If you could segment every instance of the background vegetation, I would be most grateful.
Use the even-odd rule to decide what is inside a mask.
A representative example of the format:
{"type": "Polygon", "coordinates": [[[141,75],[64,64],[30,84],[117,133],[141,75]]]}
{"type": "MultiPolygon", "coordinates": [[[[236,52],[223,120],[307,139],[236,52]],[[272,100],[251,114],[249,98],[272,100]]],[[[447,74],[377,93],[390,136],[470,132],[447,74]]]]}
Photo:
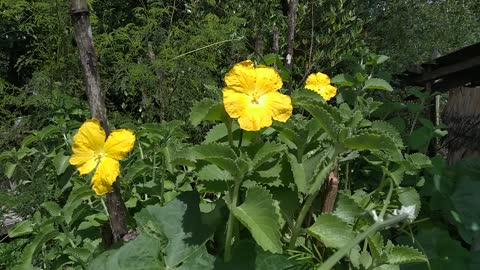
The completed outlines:
{"type": "MultiPolygon", "coordinates": [[[[288,1],[215,1],[179,0],[157,1],[90,0],[92,29],[100,66],[102,89],[105,93],[111,125],[134,128],[139,142],[132,155],[123,163],[122,188],[127,207],[135,218],[130,225],[147,226],[145,207],[172,201],[181,193],[180,201],[199,204],[200,211],[223,216],[226,209],[215,204],[225,191],[213,182],[201,183],[201,165],[187,171],[188,164],[179,156],[175,167],[170,164],[178,152],[201,142],[225,142],[218,124],[191,119],[191,110],[207,108],[208,102],[197,103],[205,98],[220,101],[224,74],[237,62],[247,59],[277,67],[282,77],[295,90],[302,88],[307,75],[318,70],[330,75],[346,74],[348,79],[336,77],[339,94],[330,104],[339,112],[338,125],[347,126],[358,120],[358,129],[370,127],[360,125],[360,119],[385,121],[397,140],[396,145],[409,162],[393,165],[392,159],[379,161],[374,155],[352,152],[370,149],[351,148],[352,156],[346,155],[341,167],[341,178],[358,179],[342,183],[340,200],[361,202],[367,199],[363,193],[376,191],[378,181],[385,173],[400,174],[396,187],[410,192],[408,196],[394,195],[398,208],[410,199],[421,209],[414,224],[380,234],[377,247],[381,251],[387,239],[396,245],[411,245],[427,255],[429,263],[403,265],[401,269],[478,269],[480,255],[472,246],[478,237],[480,214],[478,208],[480,167],[478,161],[466,161],[449,168],[442,154],[427,152],[430,141],[445,135],[444,125],[436,125],[428,120],[423,106],[430,97],[423,89],[404,89],[390,76],[409,65],[430,59],[433,49],[443,53],[480,41],[480,3],[474,0],[413,1],[325,0],[298,2],[293,68],[289,73],[284,67],[286,42],[288,1]],[[395,91],[361,92],[366,80],[373,76],[390,81],[395,91]],[[191,189],[199,190],[201,197],[191,198],[191,189]],[[359,119],[348,118],[357,110],[359,119]],[[406,101],[404,97],[412,95],[418,98],[406,101]],[[359,97],[364,98],[365,104],[358,103],[359,97]]],[[[107,219],[101,200],[93,198],[89,187],[68,163],[73,133],[89,115],[79,58],[69,14],[68,1],[40,0],[0,0],[0,202],[0,216],[13,213],[29,221],[0,241],[0,269],[10,269],[15,265],[35,265],[41,269],[86,269],[103,250],[99,229],[107,219]]],[[[338,245],[318,251],[307,245],[281,258],[270,258],[281,265],[297,264],[310,269],[332,254],[338,245]]],[[[341,266],[359,269],[395,269],[372,264],[373,247],[367,257],[364,246],[358,252],[358,264],[351,258],[341,266]]],[[[303,110],[282,130],[293,130],[299,135],[309,119],[305,117],[309,105],[299,97],[303,110]]],[[[375,203],[371,210],[380,208],[389,186],[383,184],[370,199],[375,203]]],[[[260,259],[271,255],[253,242],[242,242],[239,250],[255,250],[260,259]]],[[[298,213],[301,205],[284,206],[280,198],[281,211],[298,213]]],[[[300,141],[289,142],[263,134],[265,140],[293,145],[300,141]]],[[[287,152],[294,150],[285,148],[279,162],[288,164],[287,152]]],[[[206,245],[211,255],[224,247],[206,245]]],[[[274,196],[275,183],[262,183],[274,196]]],[[[311,136],[321,143],[315,147],[327,147],[318,134],[311,136]]],[[[238,251],[238,264],[250,255],[238,251]]],[[[154,213],[166,213],[168,209],[148,208],[154,213]]],[[[135,240],[149,246],[148,239],[142,237],[135,240]]]]}

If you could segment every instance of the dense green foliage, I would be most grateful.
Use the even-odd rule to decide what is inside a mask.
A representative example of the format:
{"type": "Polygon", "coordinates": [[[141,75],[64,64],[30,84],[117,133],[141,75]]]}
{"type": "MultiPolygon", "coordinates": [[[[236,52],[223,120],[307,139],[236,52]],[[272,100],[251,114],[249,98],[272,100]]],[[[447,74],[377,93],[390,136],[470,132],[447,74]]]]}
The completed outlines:
{"type": "Polygon", "coordinates": [[[423,113],[430,94],[421,89],[397,90],[388,72],[429,58],[434,47],[444,52],[478,41],[479,1],[302,1],[298,3],[293,70],[284,69],[288,1],[153,1],[89,1],[93,31],[110,121],[113,126],[133,129],[137,139],[134,150],[122,163],[121,175],[118,179],[129,215],[129,227],[133,239],[107,250],[102,240],[102,232],[109,223],[104,196],[95,196],[89,184],[91,175],[79,176],[74,167],[69,165],[73,135],[89,115],[79,58],[68,12],[68,1],[36,0],[0,0],[0,216],[13,211],[25,219],[0,240],[0,269],[331,269],[436,269],[478,269],[480,255],[472,248],[479,238],[480,161],[468,159],[450,168],[441,155],[429,152],[429,142],[446,135],[443,123],[437,126],[423,113]],[[224,74],[236,63],[245,59],[277,68],[283,80],[291,85],[294,113],[287,123],[275,122],[271,127],[255,132],[242,131],[225,113],[221,100],[224,74]],[[306,76],[317,70],[332,75],[332,82],[338,89],[338,95],[330,102],[303,88],[306,76]],[[335,170],[340,180],[338,194],[332,213],[321,211],[328,175],[335,170]],[[275,51],[273,37],[276,28],[279,34],[279,52],[275,51]],[[407,95],[416,96],[416,100],[402,100],[407,95]]]}

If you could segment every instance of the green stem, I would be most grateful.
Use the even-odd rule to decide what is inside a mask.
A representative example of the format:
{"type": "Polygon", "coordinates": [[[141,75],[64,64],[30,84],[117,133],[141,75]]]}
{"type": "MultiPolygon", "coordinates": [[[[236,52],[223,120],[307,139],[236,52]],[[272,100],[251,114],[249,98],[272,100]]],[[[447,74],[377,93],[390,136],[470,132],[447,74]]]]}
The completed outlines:
{"type": "Polygon", "coordinates": [[[306,216],[312,205],[315,198],[316,198],[319,191],[317,191],[314,193],[309,195],[306,200],[296,220],[292,233],[289,244],[289,249],[294,249],[295,247],[296,240],[298,237],[301,231],[303,222],[306,216]]]}
{"type": "Polygon", "coordinates": [[[383,219],[388,206],[390,203],[391,196],[393,191],[393,184],[391,179],[390,181],[390,185],[388,193],[381,211],[379,217],[380,221],[384,220],[383,219]]]}
{"type": "Polygon", "coordinates": [[[372,234],[384,228],[395,224],[403,221],[408,218],[408,214],[403,214],[401,215],[395,216],[389,219],[382,222],[378,222],[369,227],[366,231],[356,236],[353,240],[336,252],[323,263],[320,267],[316,268],[316,270],[329,270],[333,268],[344,256],[348,254],[353,247],[372,234]]]}
{"type": "Polygon", "coordinates": [[[233,194],[231,191],[230,194],[230,209],[229,218],[227,224],[226,240],[225,243],[224,258],[225,262],[227,262],[231,260],[231,255],[232,241],[234,229],[236,221],[236,219],[233,214],[233,210],[237,205],[239,190],[240,190],[241,180],[236,180],[234,186],[233,194]]]}
{"type": "Polygon", "coordinates": [[[232,147],[234,147],[233,141],[232,124],[232,120],[230,117],[225,123],[227,129],[228,135],[229,145],[232,147]]]}

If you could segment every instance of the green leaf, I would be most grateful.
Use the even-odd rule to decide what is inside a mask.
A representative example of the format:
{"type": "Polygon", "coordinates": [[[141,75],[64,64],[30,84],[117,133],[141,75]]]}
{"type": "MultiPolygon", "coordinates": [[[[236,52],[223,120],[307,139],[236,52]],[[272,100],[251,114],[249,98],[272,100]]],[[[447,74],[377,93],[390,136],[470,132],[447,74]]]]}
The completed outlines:
{"type": "Polygon", "coordinates": [[[299,192],[304,193],[308,192],[307,191],[307,181],[305,171],[302,163],[299,163],[294,155],[288,152],[287,156],[290,163],[291,168],[295,183],[299,192]]]}
{"type": "Polygon", "coordinates": [[[205,246],[203,246],[203,247],[199,249],[192,254],[177,268],[174,269],[178,270],[212,270],[214,269],[215,257],[209,254],[205,246]]]}
{"type": "Polygon", "coordinates": [[[210,99],[204,99],[194,104],[192,110],[190,114],[190,122],[195,126],[199,125],[202,121],[207,120],[223,120],[226,116],[223,105],[221,102],[210,99]]]}
{"type": "Polygon", "coordinates": [[[396,146],[400,149],[404,148],[404,146],[402,138],[398,130],[392,125],[387,122],[383,121],[373,121],[371,125],[371,129],[382,133],[387,135],[392,139],[396,146]]]}
{"type": "Polygon", "coordinates": [[[405,246],[394,246],[387,255],[388,260],[387,258],[389,264],[400,264],[418,262],[426,262],[427,260],[426,256],[417,250],[411,247],[405,246]]]}
{"type": "Polygon", "coordinates": [[[367,80],[364,85],[364,89],[373,89],[389,91],[393,91],[393,89],[391,85],[386,81],[382,79],[378,78],[371,78],[367,80]]]}
{"type": "Polygon", "coordinates": [[[388,60],[390,57],[383,55],[378,55],[378,58],[376,60],[376,64],[381,64],[388,60]]]}
{"type": "Polygon", "coordinates": [[[313,225],[307,229],[307,232],[317,239],[321,241],[326,247],[338,249],[346,245],[351,242],[355,236],[350,225],[338,217],[334,215],[330,214],[321,214],[313,225]]]}
{"type": "Polygon", "coordinates": [[[204,144],[195,146],[192,150],[194,151],[197,157],[197,158],[214,157],[222,157],[234,160],[238,157],[235,153],[232,149],[232,148],[226,145],[212,143],[210,144],[204,144]]]}
{"type": "Polygon", "coordinates": [[[32,261],[35,255],[41,248],[44,244],[59,235],[59,232],[54,228],[52,224],[47,224],[40,228],[38,233],[32,241],[27,245],[23,251],[22,258],[22,262],[21,267],[28,268],[32,265],[32,261]]]}
{"type": "Polygon", "coordinates": [[[168,243],[164,249],[166,267],[170,269],[174,268],[186,261],[204,247],[207,240],[212,236],[213,232],[210,227],[202,222],[199,205],[199,196],[197,192],[184,192],[164,206],[154,205],[148,206],[135,215],[135,218],[140,227],[145,228],[147,225],[154,230],[153,238],[158,238],[159,233],[163,234],[168,240],[168,243]]]}
{"type": "Polygon", "coordinates": [[[348,86],[346,87],[354,86],[355,84],[355,79],[353,76],[346,74],[339,74],[335,76],[334,76],[331,81],[333,84],[341,86],[348,86]]]}
{"type": "Polygon", "coordinates": [[[397,149],[395,144],[389,136],[366,132],[355,135],[349,137],[344,140],[343,143],[347,148],[358,150],[386,150],[393,151],[397,149]]]}
{"type": "Polygon", "coordinates": [[[19,236],[31,234],[33,231],[33,222],[30,220],[26,220],[17,224],[12,228],[8,231],[8,235],[10,238],[19,237],[19,236]]]}
{"type": "Polygon", "coordinates": [[[73,190],[71,192],[63,208],[63,215],[66,223],[70,225],[71,224],[75,221],[76,217],[74,217],[75,210],[81,205],[83,201],[94,195],[93,191],[92,190],[89,186],[75,186],[73,190]]]}
{"type": "Polygon", "coordinates": [[[7,178],[10,179],[13,175],[15,171],[17,165],[15,162],[15,164],[10,162],[6,162],[5,167],[5,171],[4,173],[7,178]]]}
{"type": "Polygon", "coordinates": [[[62,210],[60,206],[56,203],[51,201],[48,201],[41,204],[41,206],[47,210],[51,216],[58,216],[60,215],[62,210]]]}
{"type": "Polygon", "coordinates": [[[60,175],[63,174],[70,164],[69,163],[69,158],[71,157],[63,155],[63,151],[61,151],[54,157],[53,162],[54,168],[55,166],[56,175],[60,175]]]}
{"type": "Polygon", "coordinates": [[[336,202],[336,206],[335,208],[334,215],[340,218],[349,224],[353,224],[356,218],[365,212],[363,210],[355,201],[344,194],[340,193],[336,202]]]}
{"type": "Polygon", "coordinates": [[[317,122],[320,126],[332,139],[336,140],[342,126],[341,122],[342,118],[337,108],[330,106],[323,101],[319,101],[319,99],[315,97],[316,94],[311,91],[297,91],[293,97],[293,102],[295,107],[300,106],[306,110],[315,118],[317,122]]]}
{"type": "Polygon", "coordinates": [[[412,187],[406,187],[404,188],[398,188],[396,191],[398,197],[401,204],[406,207],[409,206],[415,205],[415,218],[417,217],[421,207],[421,202],[420,197],[417,191],[412,187]]]}
{"type": "Polygon", "coordinates": [[[280,240],[281,236],[280,231],[280,221],[279,208],[276,202],[272,199],[272,195],[265,189],[261,187],[253,187],[247,191],[245,200],[242,205],[235,207],[231,210],[235,217],[248,229],[259,246],[260,246],[265,250],[274,253],[282,253],[282,244],[280,240]]]}
{"type": "Polygon", "coordinates": [[[217,181],[215,180],[230,181],[234,179],[233,175],[227,171],[221,169],[217,166],[212,164],[210,164],[201,168],[197,174],[198,178],[198,179],[208,181],[217,181]]]}
{"type": "Polygon", "coordinates": [[[285,145],[267,142],[256,152],[256,153],[253,159],[252,164],[252,168],[255,169],[257,168],[263,164],[271,158],[280,153],[286,149],[285,145]]]}
{"type": "Polygon", "coordinates": [[[90,263],[88,269],[91,270],[96,270],[100,269],[107,270],[159,270],[167,269],[162,259],[162,250],[163,246],[159,244],[157,239],[150,237],[145,234],[140,234],[137,238],[127,243],[117,250],[110,250],[101,254],[90,263]]]}

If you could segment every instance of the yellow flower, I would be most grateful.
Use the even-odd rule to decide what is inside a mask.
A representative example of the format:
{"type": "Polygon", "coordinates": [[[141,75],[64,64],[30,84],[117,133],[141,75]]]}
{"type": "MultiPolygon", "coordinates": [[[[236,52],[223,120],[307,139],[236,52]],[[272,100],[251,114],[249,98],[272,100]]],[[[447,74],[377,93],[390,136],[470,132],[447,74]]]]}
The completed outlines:
{"type": "Polygon", "coordinates": [[[132,131],[124,129],[114,130],[105,142],[106,135],[98,120],[94,118],[86,121],[82,125],[73,139],[73,146],[72,148],[73,154],[69,160],[70,164],[74,165],[78,168],[80,175],[86,174],[97,168],[95,173],[92,178],[92,188],[98,196],[106,193],[112,189],[112,185],[119,173],[120,167],[119,160],[123,159],[132,150],[135,141],[135,137],[132,131]]]}
{"type": "Polygon", "coordinates": [[[226,75],[225,80],[226,86],[223,90],[223,101],[226,112],[233,118],[237,118],[241,128],[248,131],[256,131],[272,125],[272,118],[277,121],[286,122],[292,114],[292,109],[291,100],[289,96],[282,94],[278,91],[283,85],[282,81],[279,75],[273,68],[265,66],[261,66],[254,67],[252,61],[248,60],[236,64],[226,75]]]}
{"type": "Polygon", "coordinates": [[[319,72],[315,74],[310,74],[307,78],[305,88],[306,88],[315,92],[319,94],[323,97],[323,99],[327,101],[334,97],[336,94],[337,88],[331,85],[330,84],[330,79],[327,75],[320,72],[319,72]]]}

